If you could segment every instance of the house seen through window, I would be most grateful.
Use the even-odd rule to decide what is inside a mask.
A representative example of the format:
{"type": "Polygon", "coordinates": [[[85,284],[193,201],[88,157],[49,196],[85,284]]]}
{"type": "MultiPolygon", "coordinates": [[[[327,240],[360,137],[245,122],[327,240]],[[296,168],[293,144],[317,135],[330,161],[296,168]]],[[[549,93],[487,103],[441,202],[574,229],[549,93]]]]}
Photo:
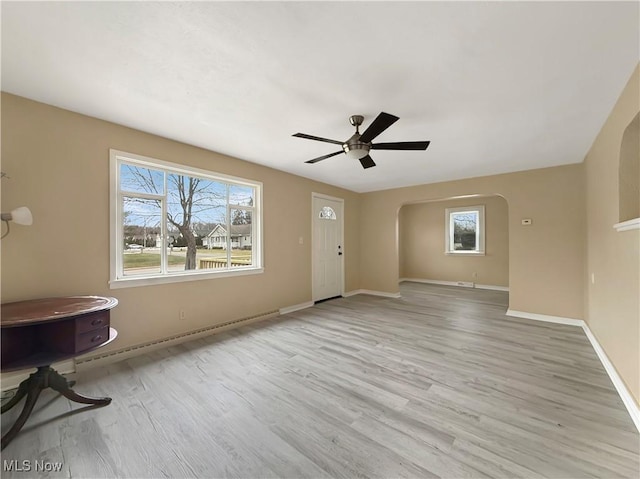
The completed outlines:
{"type": "Polygon", "coordinates": [[[112,192],[112,282],[159,278],[179,280],[185,276],[201,277],[207,273],[234,272],[261,268],[259,225],[260,184],[244,180],[128,154],[112,151],[112,172],[115,188],[112,192]]]}

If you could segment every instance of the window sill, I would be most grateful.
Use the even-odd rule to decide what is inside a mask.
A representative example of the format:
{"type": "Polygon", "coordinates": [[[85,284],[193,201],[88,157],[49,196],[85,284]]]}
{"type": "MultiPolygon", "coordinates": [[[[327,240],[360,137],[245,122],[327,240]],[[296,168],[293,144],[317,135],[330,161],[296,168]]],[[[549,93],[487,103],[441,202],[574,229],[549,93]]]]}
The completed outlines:
{"type": "Polygon", "coordinates": [[[445,251],[445,255],[456,256],[485,256],[485,252],[483,251],[445,251]]]}
{"type": "Polygon", "coordinates": [[[627,231],[629,230],[640,229],[640,218],[637,218],[633,219],[618,223],[613,225],[614,229],[618,232],[627,231]]]}
{"type": "Polygon", "coordinates": [[[133,287],[185,282],[214,279],[228,277],[262,274],[265,268],[259,267],[253,267],[251,268],[245,268],[237,270],[229,270],[214,272],[188,273],[179,273],[163,276],[132,277],[116,279],[109,281],[110,289],[117,289],[133,287]]]}

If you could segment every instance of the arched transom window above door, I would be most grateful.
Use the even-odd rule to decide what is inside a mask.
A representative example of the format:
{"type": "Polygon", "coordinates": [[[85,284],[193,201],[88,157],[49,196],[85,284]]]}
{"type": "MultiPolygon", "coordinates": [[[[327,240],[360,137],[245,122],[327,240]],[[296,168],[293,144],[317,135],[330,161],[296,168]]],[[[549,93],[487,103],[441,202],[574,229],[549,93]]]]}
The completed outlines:
{"type": "Polygon", "coordinates": [[[332,208],[328,206],[324,206],[320,211],[319,216],[320,219],[334,220],[338,219],[335,212],[332,208]]]}

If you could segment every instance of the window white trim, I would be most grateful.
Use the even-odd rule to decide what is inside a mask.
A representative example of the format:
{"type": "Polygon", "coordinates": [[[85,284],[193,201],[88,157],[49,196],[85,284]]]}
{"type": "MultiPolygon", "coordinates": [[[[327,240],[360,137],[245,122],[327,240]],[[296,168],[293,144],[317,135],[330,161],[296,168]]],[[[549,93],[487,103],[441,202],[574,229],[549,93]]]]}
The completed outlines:
{"type": "Polygon", "coordinates": [[[472,256],[485,255],[485,210],[484,205],[477,205],[475,206],[468,206],[445,209],[445,254],[450,255],[472,256]],[[475,212],[478,216],[478,220],[476,230],[476,250],[454,250],[453,230],[452,226],[453,216],[457,213],[462,213],[465,212],[475,212]]]}
{"type": "Polygon", "coordinates": [[[260,274],[264,272],[264,267],[253,267],[251,268],[243,268],[235,270],[205,271],[185,272],[171,273],[171,275],[159,276],[146,276],[128,277],[110,281],[110,289],[118,289],[132,287],[171,283],[185,282],[219,278],[228,277],[260,274]]]}
{"type": "MultiPolygon", "coordinates": [[[[245,179],[188,166],[173,163],[113,149],[110,149],[110,289],[200,280],[263,273],[263,267],[262,182],[245,179]],[[254,261],[252,266],[231,269],[211,270],[196,270],[168,273],[164,271],[157,274],[134,276],[124,276],[122,261],[122,220],[123,216],[121,196],[128,196],[128,192],[121,192],[119,188],[119,165],[123,162],[129,164],[172,173],[202,178],[254,188],[254,205],[250,206],[232,204],[227,197],[227,217],[232,209],[250,209],[252,213],[252,227],[254,238],[252,238],[252,249],[254,261]]],[[[134,192],[132,196],[151,199],[165,198],[154,194],[134,192]]],[[[166,262],[166,248],[161,246],[161,263],[163,269],[166,262]]],[[[162,201],[161,217],[166,218],[166,203],[162,201]]],[[[166,240],[165,224],[161,234],[163,245],[166,240]]],[[[167,188],[165,174],[165,193],[167,188]]],[[[227,247],[228,257],[231,251],[227,247]]]]}

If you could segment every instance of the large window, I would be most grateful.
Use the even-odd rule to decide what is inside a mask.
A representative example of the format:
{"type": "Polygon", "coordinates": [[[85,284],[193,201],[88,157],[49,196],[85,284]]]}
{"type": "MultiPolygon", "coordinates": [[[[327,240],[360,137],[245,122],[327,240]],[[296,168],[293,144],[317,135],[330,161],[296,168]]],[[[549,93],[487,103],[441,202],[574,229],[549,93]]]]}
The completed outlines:
{"type": "Polygon", "coordinates": [[[483,255],[485,250],[484,247],[484,206],[468,206],[470,207],[447,208],[445,218],[445,234],[446,254],[468,254],[483,255]]]}
{"type": "Polygon", "coordinates": [[[260,220],[261,184],[127,153],[111,150],[111,287],[135,286],[261,272],[261,235],[260,220]]]}

